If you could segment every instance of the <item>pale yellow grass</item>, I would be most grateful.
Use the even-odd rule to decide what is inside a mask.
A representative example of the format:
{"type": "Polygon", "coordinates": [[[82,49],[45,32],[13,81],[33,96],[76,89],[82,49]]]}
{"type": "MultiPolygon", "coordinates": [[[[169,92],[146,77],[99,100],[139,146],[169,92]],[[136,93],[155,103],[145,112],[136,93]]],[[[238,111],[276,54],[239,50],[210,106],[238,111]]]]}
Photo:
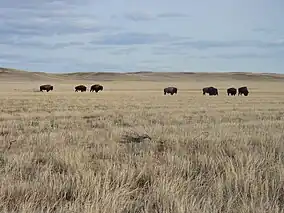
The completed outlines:
{"type": "MultiPolygon", "coordinates": [[[[203,82],[194,81],[182,82],[104,82],[105,91],[98,93],[74,93],[74,86],[83,82],[77,82],[65,84],[54,82],[55,90],[49,93],[31,92],[43,82],[9,84],[5,82],[0,85],[0,107],[1,111],[0,122],[0,212],[78,212],[82,213],[97,212],[117,213],[160,212],[166,213],[215,212],[283,212],[284,206],[284,155],[284,134],[284,92],[280,83],[264,82],[213,81],[209,83],[210,79],[203,82]],[[251,92],[248,97],[228,97],[225,92],[226,88],[232,86],[237,87],[247,85],[251,92]],[[129,136],[146,133],[152,138],[137,143],[120,143],[124,135],[129,136]],[[219,97],[202,96],[201,87],[212,85],[219,88],[219,97]],[[163,95],[163,88],[170,85],[179,87],[178,96],[163,95]]],[[[87,81],[88,90],[91,83],[87,81]]]]}

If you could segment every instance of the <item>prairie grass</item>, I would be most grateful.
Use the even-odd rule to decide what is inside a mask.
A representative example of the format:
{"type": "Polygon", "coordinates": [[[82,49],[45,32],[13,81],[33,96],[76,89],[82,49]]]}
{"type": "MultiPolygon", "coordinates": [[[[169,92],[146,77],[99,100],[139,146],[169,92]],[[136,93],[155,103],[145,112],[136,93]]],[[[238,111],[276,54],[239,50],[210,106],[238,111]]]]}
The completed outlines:
{"type": "Polygon", "coordinates": [[[270,212],[284,212],[284,110],[284,92],[280,83],[245,82],[251,93],[246,97],[242,96],[230,97],[226,95],[225,88],[243,86],[242,82],[215,82],[215,86],[219,89],[219,97],[202,96],[201,88],[212,84],[201,82],[141,82],[104,82],[105,91],[97,93],[75,93],[73,89],[75,84],[65,84],[55,83],[55,90],[48,93],[34,92],[33,89],[38,87],[39,83],[29,84],[1,84],[0,89],[0,212],[22,212],[36,213],[43,212],[72,212],[143,213],[166,212],[180,213],[255,212],[259,213],[270,212]],[[178,86],[179,90],[177,95],[163,95],[163,88],[170,85],[178,86]],[[146,133],[150,138],[141,138],[146,133]]]}

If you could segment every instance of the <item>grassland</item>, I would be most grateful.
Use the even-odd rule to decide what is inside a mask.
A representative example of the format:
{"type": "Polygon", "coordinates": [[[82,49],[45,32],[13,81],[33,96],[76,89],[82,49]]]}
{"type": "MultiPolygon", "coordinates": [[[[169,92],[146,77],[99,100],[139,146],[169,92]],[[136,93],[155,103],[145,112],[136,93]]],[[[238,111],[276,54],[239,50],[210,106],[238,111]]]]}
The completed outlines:
{"type": "Polygon", "coordinates": [[[178,74],[171,80],[166,75],[142,74],[127,76],[124,80],[121,74],[116,81],[114,76],[106,75],[112,80],[103,81],[104,75],[100,74],[100,81],[95,81],[94,74],[82,75],[61,75],[20,73],[1,74],[0,95],[0,212],[27,212],[31,213],[46,212],[78,212],[82,213],[97,212],[119,213],[166,212],[182,213],[217,212],[284,212],[284,206],[284,119],[284,96],[282,76],[268,76],[241,74],[217,74],[210,76],[199,74],[178,74]],[[106,89],[99,93],[74,93],[74,85],[84,83],[89,87],[93,83],[102,83],[106,89]],[[225,92],[226,87],[248,86],[251,93],[246,97],[228,97],[225,92]],[[213,85],[219,89],[219,97],[202,96],[201,87],[213,85]],[[162,89],[171,85],[179,87],[178,95],[164,97],[162,89]],[[35,92],[41,83],[52,83],[56,89],[48,93],[35,92]],[[136,143],[134,138],[147,133],[151,138],[136,143]]]}

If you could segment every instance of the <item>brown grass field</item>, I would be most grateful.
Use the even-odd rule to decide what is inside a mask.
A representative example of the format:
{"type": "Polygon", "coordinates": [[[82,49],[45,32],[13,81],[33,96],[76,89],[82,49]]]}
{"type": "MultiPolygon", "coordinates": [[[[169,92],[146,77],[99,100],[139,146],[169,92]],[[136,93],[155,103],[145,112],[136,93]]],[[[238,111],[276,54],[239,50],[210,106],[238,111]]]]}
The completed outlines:
{"type": "Polygon", "coordinates": [[[252,212],[261,213],[284,212],[284,92],[283,88],[284,77],[280,75],[237,73],[192,74],[172,73],[151,73],[111,74],[97,73],[55,74],[33,73],[3,69],[0,75],[0,212],[11,213],[15,212],[36,213],[44,212],[117,213],[183,213],[252,212]],[[250,93],[247,97],[242,96],[228,97],[225,89],[232,87],[248,86],[250,93]],[[203,96],[201,89],[206,86],[216,86],[219,90],[219,96],[203,96]],[[163,95],[163,88],[171,85],[178,87],[178,95],[163,95]],[[89,86],[97,82],[104,86],[104,91],[97,93],[90,93],[89,86]],[[46,83],[54,85],[54,92],[37,92],[40,85],[46,83]],[[85,84],[89,90],[84,93],[74,93],[74,85],[85,84]],[[140,139],[141,134],[148,134],[151,139],[140,139]]]}

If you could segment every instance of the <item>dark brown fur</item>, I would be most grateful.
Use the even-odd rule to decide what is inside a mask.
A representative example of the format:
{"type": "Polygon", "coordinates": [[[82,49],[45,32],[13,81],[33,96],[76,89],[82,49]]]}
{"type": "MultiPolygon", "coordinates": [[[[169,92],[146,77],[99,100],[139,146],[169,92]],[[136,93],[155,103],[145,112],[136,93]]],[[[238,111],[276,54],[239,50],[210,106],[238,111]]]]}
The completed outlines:
{"type": "Polygon", "coordinates": [[[246,86],[238,88],[238,95],[240,95],[244,94],[244,96],[248,96],[249,92],[246,86]]]}
{"type": "Polygon", "coordinates": [[[103,86],[98,84],[94,84],[96,85],[92,85],[90,89],[90,93],[91,92],[95,91],[97,93],[99,91],[103,91],[103,86]]]}
{"type": "Polygon", "coordinates": [[[214,95],[218,95],[218,89],[213,87],[206,87],[202,89],[203,93],[204,96],[207,92],[210,96],[214,95]]]}
{"type": "Polygon", "coordinates": [[[40,91],[44,92],[42,91],[46,90],[48,92],[53,90],[53,86],[51,85],[41,85],[40,87],[40,91]]]}
{"type": "Polygon", "coordinates": [[[75,92],[81,91],[82,92],[86,92],[87,88],[87,87],[83,85],[79,85],[75,87],[75,92]]]}
{"type": "Polygon", "coordinates": [[[228,88],[227,91],[228,96],[231,95],[235,96],[237,92],[237,89],[235,88],[228,88]]]}
{"type": "Polygon", "coordinates": [[[175,94],[177,94],[177,88],[175,87],[166,87],[168,88],[164,88],[164,95],[166,95],[168,93],[172,95],[175,94]]]}

